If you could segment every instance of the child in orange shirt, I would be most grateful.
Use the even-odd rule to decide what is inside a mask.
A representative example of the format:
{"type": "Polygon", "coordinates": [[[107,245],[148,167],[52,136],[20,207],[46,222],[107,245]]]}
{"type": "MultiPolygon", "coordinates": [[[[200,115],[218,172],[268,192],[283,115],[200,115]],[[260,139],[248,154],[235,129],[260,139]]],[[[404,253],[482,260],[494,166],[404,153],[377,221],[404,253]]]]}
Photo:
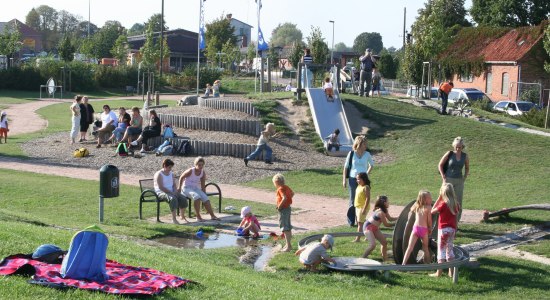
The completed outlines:
{"type": "Polygon", "coordinates": [[[276,195],[276,207],[278,211],[279,215],[279,225],[282,230],[285,237],[285,245],[281,251],[288,252],[292,250],[291,242],[292,236],[291,214],[291,210],[292,198],[294,196],[294,192],[285,184],[285,180],[282,174],[279,173],[273,176],[273,185],[277,188],[276,195]]]}

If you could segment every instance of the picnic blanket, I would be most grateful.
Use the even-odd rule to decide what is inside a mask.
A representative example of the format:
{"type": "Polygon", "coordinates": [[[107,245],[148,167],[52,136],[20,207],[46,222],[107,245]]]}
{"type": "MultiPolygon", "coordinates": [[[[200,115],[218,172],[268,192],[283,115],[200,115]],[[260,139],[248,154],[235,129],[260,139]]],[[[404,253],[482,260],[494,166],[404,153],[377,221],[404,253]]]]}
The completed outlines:
{"type": "Polygon", "coordinates": [[[42,285],[57,288],[68,288],[70,287],[122,295],[156,295],[168,288],[177,288],[185,286],[189,283],[197,283],[193,281],[185,279],[153,269],[140,267],[128,266],[109,259],[106,260],[106,271],[109,278],[101,283],[87,280],[65,279],[60,274],[61,264],[50,264],[32,259],[31,255],[17,254],[4,258],[0,263],[0,275],[25,275],[32,276],[29,283],[42,285]]]}

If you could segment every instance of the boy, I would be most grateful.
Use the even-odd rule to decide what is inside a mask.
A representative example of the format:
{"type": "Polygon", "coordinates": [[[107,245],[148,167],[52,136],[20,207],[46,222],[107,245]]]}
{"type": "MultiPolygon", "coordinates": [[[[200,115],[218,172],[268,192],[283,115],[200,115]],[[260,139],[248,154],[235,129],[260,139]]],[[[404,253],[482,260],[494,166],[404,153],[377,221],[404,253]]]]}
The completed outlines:
{"type": "Polygon", "coordinates": [[[329,77],[327,77],[326,79],[325,77],[325,82],[323,86],[324,91],[327,97],[327,100],[332,101],[334,101],[333,97],[334,95],[333,87],[329,77]]]}
{"type": "Polygon", "coordinates": [[[334,263],[336,261],[328,255],[326,250],[329,248],[332,250],[334,244],[334,240],[332,236],[327,234],[328,235],[324,235],[320,242],[312,243],[305,246],[296,251],[294,255],[299,255],[299,260],[304,266],[308,270],[314,272],[318,272],[317,267],[322,261],[334,263]]]}
{"type": "Polygon", "coordinates": [[[291,219],[291,211],[292,197],[294,196],[294,192],[285,184],[285,180],[282,174],[279,173],[273,176],[273,185],[277,188],[276,195],[276,207],[278,211],[279,217],[279,225],[283,232],[285,239],[285,245],[281,251],[288,252],[292,250],[291,241],[292,235],[291,228],[292,230],[291,219]]]}

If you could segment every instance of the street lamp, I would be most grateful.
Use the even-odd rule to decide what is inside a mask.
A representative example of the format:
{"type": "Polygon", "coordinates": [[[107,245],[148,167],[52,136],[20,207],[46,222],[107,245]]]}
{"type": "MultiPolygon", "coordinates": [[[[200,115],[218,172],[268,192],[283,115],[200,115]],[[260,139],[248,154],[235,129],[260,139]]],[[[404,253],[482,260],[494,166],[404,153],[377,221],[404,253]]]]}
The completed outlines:
{"type": "Polygon", "coordinates": [[[334,29],[335,21],[333,20],[329,20],[330,23],[332,23],[332,30],[333,28],[332,36],[332,40],[331,57],[331,64],[334,64],[334,29]]]}

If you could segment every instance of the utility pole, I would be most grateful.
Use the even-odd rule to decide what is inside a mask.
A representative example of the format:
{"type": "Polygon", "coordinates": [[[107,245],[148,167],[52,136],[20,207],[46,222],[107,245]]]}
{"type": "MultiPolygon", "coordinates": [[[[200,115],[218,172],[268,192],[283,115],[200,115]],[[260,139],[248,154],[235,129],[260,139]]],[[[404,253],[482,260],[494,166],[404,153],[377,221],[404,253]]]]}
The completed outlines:
{"type": "Polygon", "coordinates": [[[403,30],[403,48],[405,48],[406,42],[406,7],[404,7],[404,13],[403,30]]]}
{"type": "Polygon", "coordinates": [[[163,66],[163,49],[164,37],[163,39],[164,33],[164,0],[162,0],[161,9],[161,25],[160,44],[160,59],[159,74],[160,78],[162,78],[163,66]]]}

